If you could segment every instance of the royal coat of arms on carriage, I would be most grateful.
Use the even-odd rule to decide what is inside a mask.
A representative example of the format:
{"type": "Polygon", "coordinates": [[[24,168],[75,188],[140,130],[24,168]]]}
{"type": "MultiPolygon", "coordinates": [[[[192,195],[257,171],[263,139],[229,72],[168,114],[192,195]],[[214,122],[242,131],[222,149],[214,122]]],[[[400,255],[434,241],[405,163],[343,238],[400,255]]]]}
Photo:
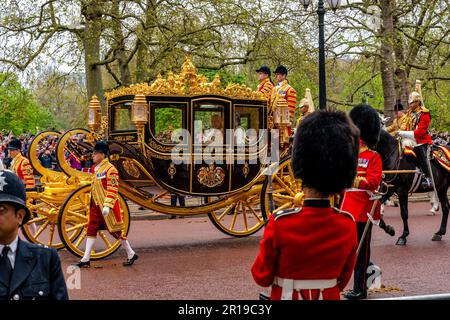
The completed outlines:
{"type": "Polygon", "coordinates": [[[212,163],[206,167],[202,167],[198,170],[197,177],[198,181],[203,185],[212,188],[218,186],[222,184],[225,178],[225,172],[222,168],[218,167],[217,167],[212,163]]]}

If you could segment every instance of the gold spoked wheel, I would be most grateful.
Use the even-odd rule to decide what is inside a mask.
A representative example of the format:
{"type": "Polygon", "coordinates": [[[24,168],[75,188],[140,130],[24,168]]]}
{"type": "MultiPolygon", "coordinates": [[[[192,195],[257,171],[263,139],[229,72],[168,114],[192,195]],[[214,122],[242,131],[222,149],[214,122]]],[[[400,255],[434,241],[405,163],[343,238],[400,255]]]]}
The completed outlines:
{"type": "MultiPolygon", "coordinates": [[[[302,206],[304,196],[301,181],[295,178],[291,166],[291,157],[287,157],[281,161],[279,165],[272,174],[272,196],[274,209],[273,214],[281,210],[302,206]]],[[[269,182],[267,177],[264,182],[261,194],[261,204],[262,212],[265,218],[268,219],[272,213],[269,207],[269,197],[268,193],[269,189],[269,182]]]]}
{"type": "MultiPolygon", "coordinates": [[[[60,237],[66,248],[73,254],[79,257],[84,256],[85,245],[87,233],[87,229],[89,218],[90,194],[90,185],[85,185],[75,190],[67,199],[63,205],[60,213],[58,229],[60,237]],[[73,233],[78,233],[79,236],[73,238],[73,233]]],[[[111,236],[107,230],[100,230],[97,235],[96,245],[91,254],[91,260],[98,260],[109,256],[119,249],[120,245],[120,241],[111,236]]],[[[128,234],[130,223],[130,216],[129,209],[124,198],[119,193],[119,199],[122,217],[124,224],[125,235],[128,234]]]]}
{"type": "Polygon", "coordinates": [[[260,201],[261,183],[255,185],[248,191],[243,193],[232,203],[222,209],[211,212],[208,215],[213,224],[221,231],[226,234],[237,237],[244,237],[255,233],[263,227],[264,223],[264,219],[261,212],[260,201]]]}
{"type": "MultiPolygon", "coordinates": [[[[45,245],[56,249],[60,249],[64,247],[64,244],[60,241],[59,237],[56,233],[59,211],[59,207],[51,203],[40,201],[36,195],[35,199],[31,198],[28,202],[27,205],[31,212],[31,218],[28,223],[22,226],[22,231],[27,240],[33,243],[38,244],[45,245]]],[[[29,192],[26,197],[30,198],[29,192]]],[[[75,232],[74,236],[77,236],[75,232]]]]}

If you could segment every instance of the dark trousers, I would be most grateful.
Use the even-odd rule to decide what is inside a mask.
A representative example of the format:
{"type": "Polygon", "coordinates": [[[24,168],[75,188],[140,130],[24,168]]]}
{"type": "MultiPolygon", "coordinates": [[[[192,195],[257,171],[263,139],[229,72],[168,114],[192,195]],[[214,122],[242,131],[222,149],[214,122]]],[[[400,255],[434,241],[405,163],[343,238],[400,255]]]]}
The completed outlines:
{"type": "MultiPolygon", "coordinates": [[[[354,273],[354,292],[363,292],[367,291],[367,276],[366,272],[370,262],[370,248],[371,238],[372,224],[370,224],[368,228],[367,232],[360,249],[355,266],[354,273]]],[[[366,223],[360,222],[356,222],[357,227],[358,243],[360,242],[366,225],[366,223]]]]}
{"type": "Polygon", "coordinates": [[[427,157],[427,155],[429,151],[429,145],[427,144],[424,144],[414,147],[414,150],[416,154],[419,165],[420,168],[425,175],[426,177],[431,178],[430,175],[429,167],[427,157]]]}
{"type": "Polygon", "coordinates": [[[179,203],[181,207],[185,207],[185,197],[181,195],[173,194],[171,194],[171,206],[176,206],[177,198],[178,198],[179,203]]]}

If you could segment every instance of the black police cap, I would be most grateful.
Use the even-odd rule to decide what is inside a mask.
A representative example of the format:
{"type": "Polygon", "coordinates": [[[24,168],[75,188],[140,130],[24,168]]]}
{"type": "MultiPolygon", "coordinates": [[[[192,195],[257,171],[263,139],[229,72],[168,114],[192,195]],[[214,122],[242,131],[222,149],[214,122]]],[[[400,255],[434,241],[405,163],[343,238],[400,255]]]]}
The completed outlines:
{"type": "Polygon", "coordinates": [[[12,150],[21,150],[22,146],[22,144],[20,140],[15,138],[8,143],[7,149],[12,150]]]}
{"type": "Polygon", "coordinates": [[[108,143],[105,141],[99,141],[95,143],[94,151],[104,153],[105,155],[109,155],[110,153],[110,151],[108,143]]]}
{"type": "Polygon", "coordinates": [[[281,74],[287,75],[288,73],[288,71],[286,67],[282,65],[278,65],[280,66],[277,66],[274,72],[274,74],[280,73],[281,74]]]}
{"type": "Polygon", "coordinates": [[[24,209],[26,213],[23,219],[22,224],[26,224],[30,220],[31,216],[30,212],[26,205],[26,191],[23,182],[16,174],[9,170],[0,170],[0,203],[9,203],[24,209]]]}
{"type": "Polygon", "coordinates": [[[269,67],[264,65],[262,66],[258,69],[257,68],[256,72],[261,72],[266,74],[270,76],[271,76],[271,72],[269,67]]]}

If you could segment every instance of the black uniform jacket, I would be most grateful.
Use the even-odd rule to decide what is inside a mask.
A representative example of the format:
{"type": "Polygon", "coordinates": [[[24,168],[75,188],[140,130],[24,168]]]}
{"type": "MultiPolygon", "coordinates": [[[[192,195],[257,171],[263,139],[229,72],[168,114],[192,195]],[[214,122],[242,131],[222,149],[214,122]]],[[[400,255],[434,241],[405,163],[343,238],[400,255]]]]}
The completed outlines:
{"type": "Polygon", "coordinates": [[[0,270],[0,300],[39,300],[44,299],[67,300],[68,296],[66,284],[62,271],[59,257],[55,249],[28,243],[19,239],[16,253],[14,269],[9,285],[7,279],[6,270],[0,270]]]}

